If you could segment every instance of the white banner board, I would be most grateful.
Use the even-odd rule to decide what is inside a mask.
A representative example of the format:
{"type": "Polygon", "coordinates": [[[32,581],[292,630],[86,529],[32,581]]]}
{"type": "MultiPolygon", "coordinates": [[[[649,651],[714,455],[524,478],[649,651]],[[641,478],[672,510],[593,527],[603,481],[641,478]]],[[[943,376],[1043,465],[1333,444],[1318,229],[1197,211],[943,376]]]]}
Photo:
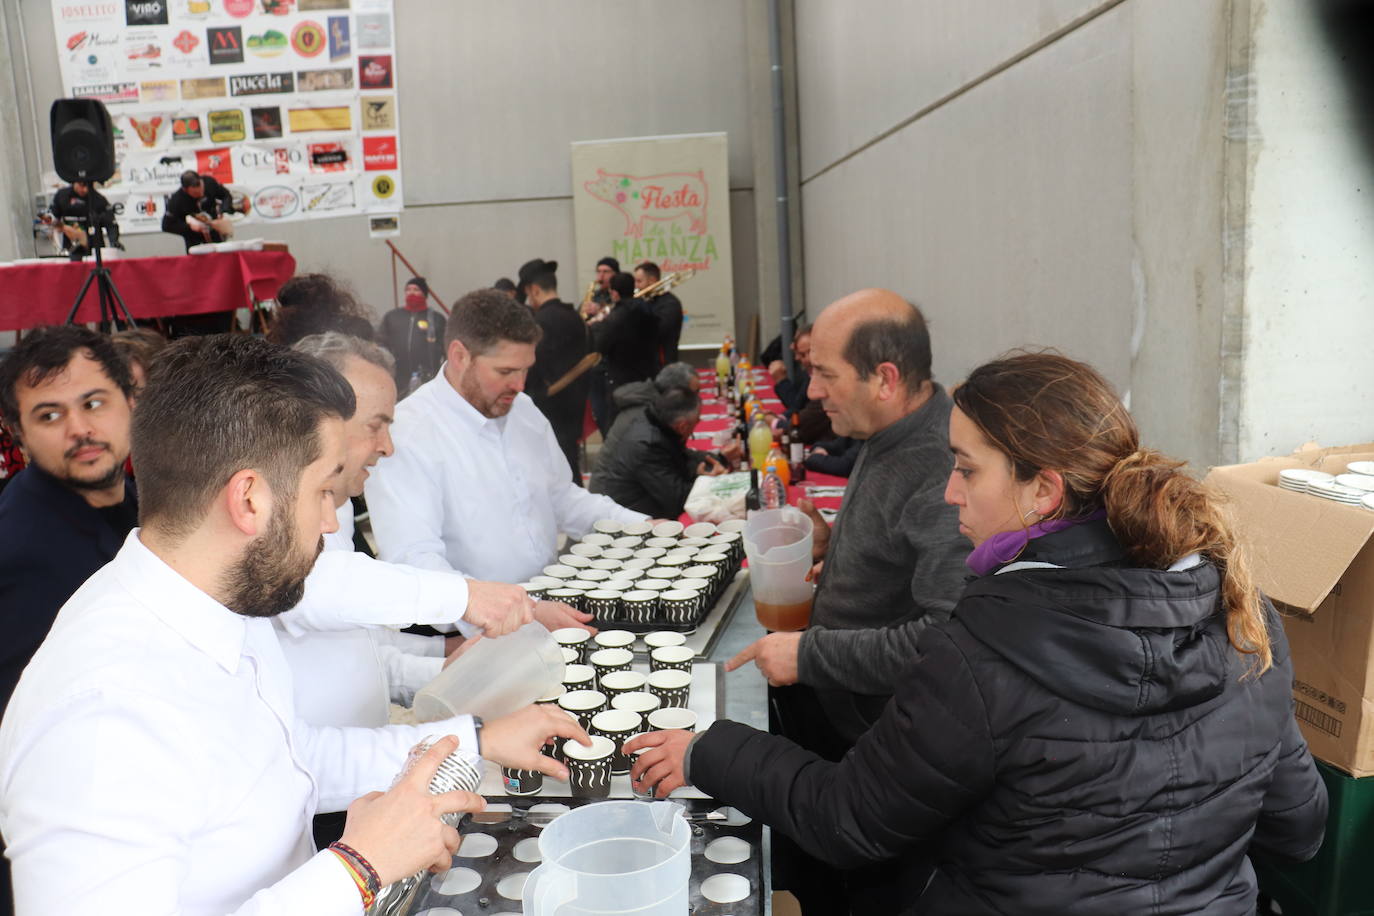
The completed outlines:
{"type": "Polygon", "coordinates": [[[115,125],[118,172],[101,190],[113,204],[123,232],[158,232],[167,197],[179,188],[179,173],[190,168],[210,175],[253,202],[249,223],[268,223],[372,212],[397,212],[401,207],[393,0],[51,0],[63,88],[68,97],[94,97],[106,103],[115,125]]]}
{"type": "Polygon", "coordinates": [[[608,255],[616,258],[626,273],[645,260],[657,264],[664,275],[674,271],[695,270],[695,274],[674,292],[683,302],[685,320],[680,346],[718,346],[725,335],[734,333],[734,314],[726,134],[722,132],[572,143],[571,152],[577,261],[577,299],[594,278],[596,261],[608,255]]]}

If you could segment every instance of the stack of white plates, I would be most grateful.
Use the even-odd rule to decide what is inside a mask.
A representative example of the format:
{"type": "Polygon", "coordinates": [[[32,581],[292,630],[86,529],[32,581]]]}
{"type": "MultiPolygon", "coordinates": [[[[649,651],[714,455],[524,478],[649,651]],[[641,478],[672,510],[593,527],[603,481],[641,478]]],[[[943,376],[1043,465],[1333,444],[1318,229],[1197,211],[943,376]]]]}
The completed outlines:
{"type": "Polygon", "coordinates": [[[1365,509],[1374,510],[1374,493],[1363,497],[1361,504],[1365,509]]]}
{"type": "Polygon", "coordinates": [[[1296,492],[1307,492],[1309,483],[1330,483],[1334,481],[1334,475],[1313,469],[1298,468],[1281,470],[1279,474],[1278,487],[1296,492]]]}
{"type": "Polygon", "coordinates": [[[1349,463],[1346,472],[1370,476],[1374,476],[1374,461],[1357,461],[1349,463]]]}
{"type": "Polygon", "coordinates": [[[1360,473],[1346,473],[1338,475],[1335,479],[1335,483],[1368,493],[1374,493],[1374,476],[1367,475],[1360,473]]]}
{"type": "Polygon", "coordinates": [[[1322,482],[1309,483],[1307,492],[1318,497],[1353,506],[1360,506],[1364,497],[1367,495],[1366,491],[1342,485],[1333,481],[1328,483],[1322,482]]]}

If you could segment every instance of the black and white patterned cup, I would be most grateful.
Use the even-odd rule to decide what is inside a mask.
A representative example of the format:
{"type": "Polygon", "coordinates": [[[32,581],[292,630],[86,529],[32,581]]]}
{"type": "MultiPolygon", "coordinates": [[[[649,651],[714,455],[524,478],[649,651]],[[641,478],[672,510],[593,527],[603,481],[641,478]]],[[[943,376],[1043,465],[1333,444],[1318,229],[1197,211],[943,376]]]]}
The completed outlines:
{"type": "Polygon", "coordinates": [[[558,700],[567,690],[566,685],[560,684],[554,687],[546,694],[538,698],[533,702],[537,705],[556,705],[558,700]]]}
{"type": "Polygon", "coordinates": [[[699,611],[703,608],[702,593],[696,590],[675,588],[661,592],[661,612],[668,623],[676,626],[689,627],[695,625],[699,618],[699,611]]]}
{"type": "Polygon", "coordinates": [[[595,671],[598,685],[602,679],[608,674],[619,671],[629,671],[633,660],[633,654],[630,650],[622,648],[612,648],[610,649],[602,649],[592,653],[590,657],[591,664],[595,671]]]}
{"type": "Polygon", "coordinates": [[[738,564],[742,558],[744,552],[742,535],[737,532],[725,532],[716,535],[709,539],[712,544],[718,547],[724,547],[731,558],[732,563],[738,564]]]}
{"type": "Polygon", "coordinates": [[[673,581],[676,589],[694,590],[701,593],[701,605],[698,612],[698,619],[704,617],[714,603],[715,597],[711,581],[703,578],[690,578],[685,576],[673,581]]]}
{"type": "Polygon", "coordinates": [[[593,666],[584,664],[570,664],[565,665],[562,684],[569,691],[596,689],[596,672],[593,666]]]}
{"type": "Polygon", "coordinates": [[[590,569],[605,571],[613,571],[619,569],[620,565],[620,560],[612,558],[601,557],[591,560],[590,569]]]}
{"type": "MultiPolygon", "coordinates": [[[[637,799],[646,800],[653,800],[655,797],[655,787],[651,786],[641,789],[632,781],[631,784],[632,796],[637,799]]],[[[631,753],[632,766],[635,759],[652,748],[642,748],[631,753]]]]}
{"type": "Polygon", "coordinates": [[[615,538],[612,542],[612,547],[623,548],[634,550],[643,545],[643,537],[639,535],[623,535],[615,538]]]}
{"type": "Polygon", "coordinates": [[[578,571],[579,577],[581,570],[592,567],[593,559],[580,555],[572,553],[559,556],[558,561],[559,564],[570,567],[578,571]]]}
{"type": "Polygon", "coordinates": [[[635,581],[636,589],[647,589],[659,592],[673,588],[671,579],[651,578],[646,577],[635,581]]]}
{"type": "Polygon", "coordinates": [[[650,693],[659,698],[662,707],[687,707],[692,677],[690,673],[676,669],[666,669],[650,673],[646,682],[650,693]]]}
{"type": "Polygon", "coordinates": [[[561,564],[553,564],[543,568],[542,573],[546,576],[565,581],[570,580],[576,577],[577,570],[572,567],[561,564]]]}
{"type": "Polygon", "coordinates": [[[543,788],[543,774],[535,770],[524,770],[501,767],[503,786],[506,794],[514,796],[527,796],[536,794],[543,788]]]}
{"type": "Polygon", "coordinates": [[[670,669],[680,670],[690,674],[695,654],[693,650],[683,645],[677,646],[667,646],[653,649],[650,654],[650,663],[651,671],[658,671],[670,669]]]}
{"type": "Polygon", "coordinates": [[[681,646],[686,640],[686,636],[680,632],[672,631],[653,631],[643,637],[644,642],[649,651],[665,646],[681,646]]]}
{"type": "Polygon", "coordinates": [[[670,552],[660,559],[659,564],[662,567],[674,567],[679,569],[680,575],[682,570],[689,566],[694,565],[693,558],[697,551],[675,550],[670,552]]]}
{"type": "Polygon", "coordinates": [[[634,551],[633,558],[641,560],[647,559],[656,560],[667,554],[667,549],[660,546],[645,546],[634,551]]]}
{"type": "Polygon", "coordinates": [[[709,522],[699,522],[687,526],[681,534],[684,539],[708,538],[719,532],[717,526],[709,522]]]}
{"type": "Polygon", "coordinates": [[[577,649],[565,646],[560,646],[560,651],[565,665],[574,664],[581,664],[582,655],[577,649]]]}
{"type": "Polygon", "coordinates": [[[623,775],[628,773],[630,768],[630,759],[622,750],[624,743],[644,730],[644,722],[639,714],[631,711],[612,708],[597,714],[592,721],[591,734],[603,737],[611,741],[615,748],[611,762],[611,772],[615,775],[623,775]]]}
{"type": "Polygon", "coordinates": [[[651,527],[652,535],[656,537],[676,538],[682,534],[684,530],[684,526],[681,522],[674,520],[666,520],[651,527]]]}
{"type": "Polygon", "coordinates": [[[679,578],[681,575],[681,567],[660,565],[647,570],[645,574],[647,578],[656,579],[663,579],[667,580],[679,578]]]}
{"type": "MultiPolygon", "coordinates": [[[[622,593],[623,598],[623,593],[635,589],[634,583],[637,578],[627,571],[622,570],[612,575],[613,576],[601,584],[601,588],[616,591],[622,593]]],[[[624,611],[622,605],[621,615],[624,616],[624,611]]]]}
{"type": "Polygon", "coordinates": [[[633,557],[634,551],[628,548],[612,547],[603,548],[600,557],[602,559],[614,560],[622,562],[633,557]]]}
{"type": "MultiPolygon", "coordinates": [[[[656,558],[642,557],[634,557],[622,561],[622,570],[626,573],[633,574],[657,565],[656,558]]],[[[643,576],[635,576],[635,578],[639,578],[643,576]]]]}
{"type": "Polygon", "coordinates": [[[649,537],[644,541],[644,546],[654,548],[662,548],[666,551],[677,547],[677,539],[673,537],[649,537]]]}
{"type": "Polygon", "coordinates": [[[622,612],[626,621],[635,625],[646,626],[650,625],[657,615],[659,604],[659,593],[653,590],[643,589],[635,589],[622,594],[622,612]]]}
{"type": "Polygon", "coordinates": [[[617,696],[631,692],[639,692],[645,689],[647,682],[647,675],[636,671],[612,671],[599,679],[599,689],[606,695],[613,707],[617,696]]]}
{"type": "Polygon", "coordinates": [[[560,647],[574,649],[578,654],[578,663],[584,662],[594,645],[592,641],[592,634],[587,630],[575,627],[567,627],[554,630],[551,634],[560,647]]]}
{"type": "MultiPolygon", "coordinates": [[[[579,577],[573,580],[567,580],[566,587],[583,593],[581,601],[585,602],[585,593],[596,589],[598,586],[596,582],[579,577]]],[[[583,572],[580,569],[579,573],[583,572]]]]}
{"type": "Polygon", "coordinates": [[[543,600],[545,597],[547,587],[530,582],[520,584],[531,599],[536,601],[543,600]]]}
{"type": "Polygon", "coordinates": [[[647,721],[650,730],[656,731],[663,730],[684,730],[694,732],[698,721],[698,715],[693,711],[683,707],[663,707],[648,714],[647,721]]]}
{"type": "Polygon", "coordinates": [[[580,543],[604,548],[610,545],[616,533],[609,533],[598,530],[583,536],[580,543]]]}
{"type": "Polygon", "coordinates": [[[583,610],[592,615],[597,621],[606,621],[622,619],[622,592],[604,588],[597,588],[586,593],[583,600],[583,610]]]}
{"type": "Polygon", "coordinates": [[[701,550],[710,546],[710,540],[706,537],[685,537],[679,540],[679,548],[685,549],[690,548],[695,553],[701,552],[701,550]]]}
{"type": "Polygon", "coordinates": [[[599,588],[605,587],[605,582],[612,577],[612,572],[602,569],[586,569],[581,571],[582,581],[586,581],[594,584],[599,588]]]}
{"type": "Polygon", "coordinates": [[[604,694],[596,690],[573,690],[562,695],[557,701],[560,708],[577,718],[584,731],[590,727],[591,720],[594,715],[608,708],[608,703],[604,694]]]}
{"type": "Polygon", "coordinates": [[[585,591],[581,589],[569,587],[552,588],[545,595],[547,600],[562,602],[578,610],[582,609],[583,598],[585,591]]]}
{"type": "Polygon", "coordinates": [[[714,588],[722,569],[715,565],[696,562],[683,568],[682,579],[704,579],[714,588]]]}
{"type": "Polygon", "coordinates": [[[618,629],[605,629],[594,635],[593,641],[600,649],[613,648],[631,649],[635,640],[635,634],[626,630],[618,629]]]}
{"type": "Polygon", "coordinates": [[[635,712],[645,717],[655,710],[661,708],[660,698],[644,690],[618,694],[611,701],[611,707],[617,709],[623,709],[635,712]]]}

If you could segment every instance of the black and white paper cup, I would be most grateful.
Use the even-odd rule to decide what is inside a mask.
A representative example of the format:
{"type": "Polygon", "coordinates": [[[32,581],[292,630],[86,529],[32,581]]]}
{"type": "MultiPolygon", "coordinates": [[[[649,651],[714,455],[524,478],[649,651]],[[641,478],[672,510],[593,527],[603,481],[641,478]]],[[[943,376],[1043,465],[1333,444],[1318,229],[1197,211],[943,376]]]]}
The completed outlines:
{"type": "Polygon", "coordinates": [[[557,701],[560,708],[577,718],[581,727],[585,730],[589,729],[592,718],[598,713],[608,708],[607,700],[604,694],[596,690],[573,690],[562,695],[557,701]]]}
{"type": "Polygon", "coordinates": [[[626,693],[644,691],[647,684],[647,675],[631,670],[610,672],[599,679],[599,689],[605,694],[612,705],[617,697],[626,693]]]}
{"type": "Polygon", "coordinates": [[[647,680],[649,692],[658,697],[663,707],[687,707],[692,677],[690,673],[676,669],[666,669],[650,673],[647,680]]]}
{"type": "Polygon", "coordinates": [[[703,607],[702,593],[696,590],[675,588],[661,592],[661,613],[666,622],[674,626],[689,627],[695,625],[699,618],[699,612],[703,607]]]}
{"type": "Polygon", "coordinates": [[[565,665],[562,683],[568,692],[596,688],[596,673],[593,666],[582,664],[565,665]]]}
{"type": "Polygon", "coordinates": [[[664,707],[649,713],[647,719],[649,728],[654,731],[665,730],[684,730],[694,732],[698,721],[698,715],[693,711],[683,707],[664,707]]]}
{"type": "Polygon", "coordinates": [[[659,606],[659,592],[654,590],[637,588],[622,594],[622,612],[626,621],[634,625],[647,626],[653,622],[658,612],[659,606]]]}
{"type": "Polygon", "coordinates": [[[582,610],[583,598],[586,592],[581,589],[569,587],[549,589],[545,596],[547,600],[561,602],[578,610],[582,610]]]}
{"type": "Polygon", "coordinates": [[[515,796],[527,796],[536,794],[543,788],[543,774],[535,770],[521,770],[501,767],[503,786],[507,795],[515,796]]]}
{"type": "Polygon", "coordinates": [[[585,593],[582,610],[592,615],[597,621],[606,621],[622,619],[622,592],[600,587],[585,593]]]}
{"type": "Polygon", "coordinates": [[[677,646],[667,646],[653,649],[650,654],[650,663],[651,671],[674,669],[686,672],[690,675],[695,654],[694,650],[682,645],[677,646]]]}
{"type": "Polygon", "coordinates": [[[600,649],[613,648],[622,648],[627,649],[631,648],[635,640],[635,634],[626,630],[607,629],[599,632],[593,637],[593,641],[600,649]]]}
{"type": "Polygon", "coordinates": [[[619,648],[602,649],[592,653],[590,657],[591,666],[595,669],[598,684],[608,674],[620,671],[629,671],[633,660],[633,654],[629,649],[619,648]]]}
{"type": "Polygon", "coordinates": [[[560,647],[574,649],[578,654],[578,662],[584,662],[592,649],[592,634],[584,629],[573,627],[567,627],[554,630],[551,634],[560,647]]]}
{"type": "Polygon", "coordinates": [[[647,692],[647,677],[646,686],[639,691],[634,691],[617,695],[611,701],[611,707],[617,709],[623,709],[635,712],[645,717],[655,710],[661,708],[661,700],[653,694],[647,692]]]}
{"type": "Polygon", "coordinates": [[[650,652],[654,649],[666,646],[680,646],[685,642],[686,636],[680,632],[672,631],[654,631],[645,635],[643,639],[650,652]]]}
{"type": "Polygon", "coordinates": [[[611,762],[611,772],[615,775],[623,775],[628,773],[630,768],[630,759],[623,751],[623,744],[635,735],[641,733],[644,729],[643,719],[639,714],[629,710],[609,709],[597,714],[592,721],[591,735],[603,737],[611,741],[614,746],[611,762]]]}

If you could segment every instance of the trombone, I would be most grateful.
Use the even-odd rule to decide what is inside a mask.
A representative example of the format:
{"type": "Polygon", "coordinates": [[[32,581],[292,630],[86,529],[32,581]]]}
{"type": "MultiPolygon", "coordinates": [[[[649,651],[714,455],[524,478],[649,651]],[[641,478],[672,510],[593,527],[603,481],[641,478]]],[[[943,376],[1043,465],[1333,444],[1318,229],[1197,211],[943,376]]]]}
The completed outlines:
{"type": "Polygon", "coordinates": [[[696,273],[695,268],[681,271],[671,272],[663,276],[652,284],[636,291],[633,296],[638,299],[648,299],[656,297],[680,285],[692,277],[696,273]]]}

